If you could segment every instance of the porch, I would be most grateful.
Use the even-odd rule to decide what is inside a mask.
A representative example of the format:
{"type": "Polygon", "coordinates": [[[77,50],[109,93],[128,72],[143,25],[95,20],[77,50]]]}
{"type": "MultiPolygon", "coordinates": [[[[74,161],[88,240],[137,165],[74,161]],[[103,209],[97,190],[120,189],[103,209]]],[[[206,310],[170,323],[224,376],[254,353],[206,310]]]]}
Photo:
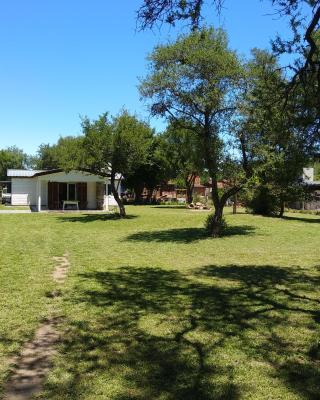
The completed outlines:
{"type": "Polygon", "coordinates": [[[39,179],[37,183],[37,211],[41,211],[42,207],[49,210],[62,210],[66,211],[71,210],[106,210],[108,205],[107,200],[108,200],[107,185],[103,182],[74,182],[44,181],[39,179]]]}

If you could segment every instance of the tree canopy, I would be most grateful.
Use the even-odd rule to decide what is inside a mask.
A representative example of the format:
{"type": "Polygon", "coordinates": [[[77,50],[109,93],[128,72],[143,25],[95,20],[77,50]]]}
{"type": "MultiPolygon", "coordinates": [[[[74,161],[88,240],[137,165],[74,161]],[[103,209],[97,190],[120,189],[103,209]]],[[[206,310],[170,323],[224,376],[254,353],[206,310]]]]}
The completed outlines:
{"type": "Polygon", "coordinates": [[[25,169],[28,164],[28,157],[22,150],[15,146],[12,146],[5,149],[0,150],[0,181],[7,180],[7,169],[25,169]]]}
{"type": "Polygon", "coordinates": [[[123,177],[129,176],[142,165],[146,163],[153,136],[153,130],[145,122],[141,121],[135,116],[129,114],[125,109],[117,116],[113,118],[109,118],[108,113],[103,114],[97,119],[92,121],[85,117],[82,122],[83,131],[82,154],[80,165],[85,168],[96,174],[110,177],[112,193],[119,206],[120,214],[123,218],[126,214],[124,204],[120,197],[116,186],[117,174],[119,174],[123,177]]]}
{"type": "MultiPolygon", "coordinates": [[[[291,37],[285,38],[280,35],[273,39],[273,48],[276,54],[288,53],[296,56],[295,60],[288,67],[294,71],[293,78],[293,84],[298,78],[305,79],[310,70],[315,71],[319,71],[319,60],[316,56],[319,52],[320,46],[316,36],[319,34],[320,22],[320,0],[269,0],[274,8],[275,12],[278,16],[287,20],[292,32],[291,37]]],[[[151,28],[157,24],[167,23],[174,26],[178,21],[189,21],[192,30],[200,29],[204,20],[203,11],[205,5],[213,6],[219,15],[221,12],[226,0],[215,0],[211,1],[201,0],[188,0],[184,1],[176,0],[144,0],[137,12],[137,18],[140,29],[144,29],[151,28]]]]}

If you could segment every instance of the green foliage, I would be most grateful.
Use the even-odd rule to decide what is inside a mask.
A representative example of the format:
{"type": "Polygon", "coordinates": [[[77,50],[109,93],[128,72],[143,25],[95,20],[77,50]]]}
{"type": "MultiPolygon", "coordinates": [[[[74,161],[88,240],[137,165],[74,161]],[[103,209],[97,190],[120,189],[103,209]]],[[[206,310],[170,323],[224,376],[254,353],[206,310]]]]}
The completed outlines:
{"type": "Polygon", "coordinates": [[[232,157],[229,151],[228,136],[232,137],[232,141],[238,141],[230,127],[238,101],[244,88],[244,71],[236,53],[228,48],[228,42],[226,34],[222,29],[204,28],[187,35],[182,35],[173,43],[167,45],[157,46],[149,57],[150,65],[150,74],[141,82],[140,89],[142,96],[150,101],[150,110],[153,115],[165,116],[170,122],[184,123],[184,128],[192,130],[199,144],[199,154],[195,153],[199,164],[209,172],[213,186],[212,195],[215,208],[219,210],[218,215],[223,215],[219,212],[235,189],[232,184],[243,179],[242,166],[238,159],[238,154],[232,157]],[[218,191],[218,178],[223,173],[227,174],[230,184],[228,189],[220,199],[218,191]]]}
{"type": "Polygon", "coordinates": [[[162,137],[158,135],[159,136],[153,136],[149,148],[147,152],[147,156],[142,164],[136,166],[132,172],[125,175],[125,184],[126,188],[133,189],[136,201],[141,201],[141,193],[145,187],[151,195],[156,186],[170,179],[172,175],[170,168],[169,161],[163,148],[163,141],[162,137]]]}
{"type": "Polygon", "coordinates": [[[316,162],[315,162],[313,166],[314,170],[314,180],[320,181],[320,162],[318,161],[316,162]]]}
{"type": "Polygon", "coordinates": [[[141,82],[140,90],[143,97],[151,99],[151,110],[154,115],[162,115],[173,116],[183,119],[187,119],[197,125],[203,125],[206,115],[212,118],[219,109],[224,109],[225,114],[234,104],[234,99],[232,95],[238,86],[239,80],[242,76],[242,71],[236,53],[228,49],[227,34],[222,30],[215,30],[211,28],[179,37],[175,43],[156,47],[152,54],[148,57],[151,73],[141,82]]]}
{"type": "Polygon", "coordinates": [[[122,201],[118,194],[115,184],[116,174],[126,177],[132,176],[139,168],[148,163],[149,152],[153,138],[153,130],[144,122],[140,121],[134,116],[124,110],[116,117],[109,119],[107,113],[100,116],[97,120],[91,121],[87,118],[84,119],[82,124],[84,132],[82,166],[87,168],[92,172],[99,175],[110,176],[111,187],[113,195],[118,204],[121,216],[125,216],[125,209],[122,201]]]}
{"type": "Polygon", "coordinates": [[[210,236],[216,229],[219,233],[219,236],[223,236],[225,233],[228,227],[227,223],[225,219],[226,218],[220,218],[222,219],[217,221],[217,220],[214,214],[209,214],[206,219],[204,225],[206,231],[210,236]]]}
{"type": "Polygon", "coordinates": [[[119,173],[124,176],[132,174],[136,169],[147,161],[149,151],[153,137],[153,131],[146,123],[138,120],[135,116],[131,115],[126,111],[124,111],[110,120],[107,113],[103,114],[96,120],[91,121],[87,118],[83,119],[82,124],[84,134],[83,143],[83,157],[82,162],[83,166],[88,168],[97,173],[119,173]]]}
{"type": "MultiPolygon", "coordinates": [[[[320,4],[318,0],[269,0],[279,17],[286,19],[291,30],[291,37],[277,35],[272,42],[273,53],[277,55],[282,54],[290,54],[291,63],[285,67],[290,73],[291,79],[287,83],[287,88],[285,98],[297,91],[302,95],[304,104],[309,103],[315,110],[319,110],[319,88],[320,82],[319,65],[320,43],[319,23],[320,15],[320,4]]],[[[142,5],[138,11],[137,18],[142,29],[151,28],[158,23],[167,23],[174,26],[179,21],[188,21],[193,31],[200,29],[205,22],[203,11],[209,3],[214,4],[219,14],[223,6],[224,0],[214,0],[210,2],[205,0],[143,0],[142,5]]],[[[303,120],[308,113],[309,124],[319,123],[319,115],[304,108],[306,112],[301,113],[303,120]]],[[[312,134],[317,135],[315,129],[312,134]]]]}
{"type": "Polygon", "coordinates": [[[283,105],[283,98],[285,93],[286,81],[277,62],[276,58],[264,51],[255,49],[252,53],[253,57],[247,66],[248,82],[248,88],[241,104],[242,117],[236,128],[250,150],[252,158],[254,180],[253,191],[249,200],[249,206],[254,212],[269,215],[274,214],[284,202],[295,201],[303,197],[304,193],[303,187],[299,183],[303,167],[307,164],[310,154],[314,149],[309,139],[308,133],[297,128],[297,115],[292,102],[288,103],[288,107],[284,110],[283,105]]]}
{"type": "Polygon", "coordinates": [[[40,145],[37,154],[36,168],[45,170],[61,168],[68,170],[76,169],[81,165],[83,156],[82,145],[83,138],[79,136],[75,137],[71,136],[65,137],[60,137],[56,145],[42,144],[40,145]]]}
{"type": "Polygon", "coordinates": [[[37,154],[36,168],[40,170],[53,169],[59,168],[59,164],[58,159],[56,153],[56,147],[55,145],[51,146],[50,144],[41,144],[38,149],[37,154]]]}
{"type": "Polygon", "coordinates": [[[198,126],[185,120],[172,120],[169,124],[166,130],[162,136],[162,148],[171,172],[171,176],[176,182],[178,187],[187,189],[187,201],[191,203],[193,189],[196,176],[201,175],[204,170],[204,164],[202,146],[198,130],[198,126]]]}
{"type": "Polygon", "coordinates": [[[113,133],[112,164],[116,171],[124,175],[129,174],[136,170],[137,167],[147,162],[149,154],[149,150],[152,144],[153,135],[153,131],[147,123],[138,120],[135,116],[131,115],[126,111],[122,111],[117,117],[113,119],[112,129],[113,133]]]}
{"type": "Polygon", "coordinates": [[[280,208],[279,197],[276,196],[268,187],[264,186],[259,186],[249,193],[246,203],[247,210],[252,213],[267,216],[271,216],[275,215],[279,212],[280,208]]]}
{"type": "Polygon", "coordinates": [[[15,146],[0,150],[0,180],[7,180],[7,169],[26,169],[27,165],[28,156],[20,149],[15,146]]]}
{"type": "Polygon", "coordinates": [[[169,124],[166,130],[162,136],[163,142],[163,151],[170,164],[174,177],[184,179],[192,174],[200,175],[204,169],[204,163],[202,157],[202,152],[201,143],[199,139],[199,135],[197,132],[198,127],[189,123],[186,121],[172,120],[169,124]]]}

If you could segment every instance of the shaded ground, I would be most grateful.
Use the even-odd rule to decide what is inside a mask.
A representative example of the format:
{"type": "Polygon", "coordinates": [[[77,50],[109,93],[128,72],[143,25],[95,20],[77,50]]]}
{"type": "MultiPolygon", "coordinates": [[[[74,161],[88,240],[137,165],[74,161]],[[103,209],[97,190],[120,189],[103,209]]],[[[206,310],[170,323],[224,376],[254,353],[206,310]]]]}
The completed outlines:
{"type": "MultiPolygon", "coordinates": [[[[124,240],[139,241],[143,241],[150,242],[148,241],[161,242],[174,242],[189,243],[195,241],[203,239],[208,239],[208,235],[202,226],[201,228],[188,228],[172,229],[157,231],[149,231],[139,232],[129,236],[124,240]]],[[[236,235],[246,235],[253,234],[255,228],[252,226],[246,226],[231,226],[226,229],[224,233],[224,237],[236,235]]]]}

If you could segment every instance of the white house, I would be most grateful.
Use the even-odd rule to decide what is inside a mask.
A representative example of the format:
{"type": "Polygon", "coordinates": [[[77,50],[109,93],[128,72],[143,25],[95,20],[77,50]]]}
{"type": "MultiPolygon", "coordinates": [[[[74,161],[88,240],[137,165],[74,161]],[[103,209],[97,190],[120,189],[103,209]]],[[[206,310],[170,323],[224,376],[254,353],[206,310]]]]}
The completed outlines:
{"type": "MultiPolygon", "coordinates": [[[[76,205],[79,209],[108,210],[110,205],[116,205],[115,199],[111,194],[109,178],[98,176],[84,170],[74,170],[67,173],[61,169],[47,170],[23,170],[9,169],[6,174],[11,180],[11,204],[15,206],[34,206],[38,212],[42,209],[49,209],[58,210],[63,208],[76,205]]],[[[119,194],[121,190],[121,177],[117,176],[116,182],[119,194]]]]}

